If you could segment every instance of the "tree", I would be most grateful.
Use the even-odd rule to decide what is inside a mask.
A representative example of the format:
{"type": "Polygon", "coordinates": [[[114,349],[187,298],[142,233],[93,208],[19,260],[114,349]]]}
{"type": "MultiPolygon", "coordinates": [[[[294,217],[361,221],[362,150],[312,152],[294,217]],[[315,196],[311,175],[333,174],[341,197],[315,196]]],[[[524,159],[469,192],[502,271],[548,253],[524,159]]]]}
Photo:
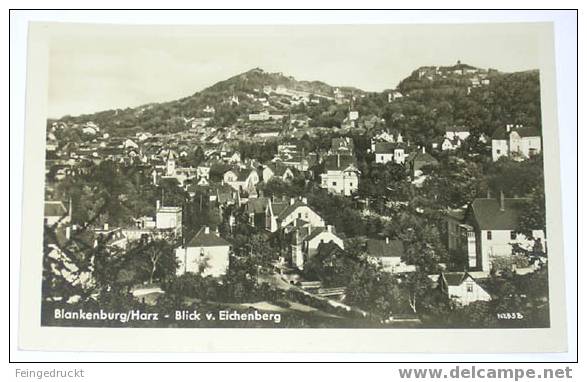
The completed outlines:
{"type": "Polygon", "coordinates": [[[173,275],[174,275],[177,269],[177,262],[173,253],[173,248],[170,239],[163,239],[155,240],[147,244],[144,252],[146,259],[146,264],[149,276],[149,283],[152,284],[156,275],[159,279],[164,279],[173,275]]]}

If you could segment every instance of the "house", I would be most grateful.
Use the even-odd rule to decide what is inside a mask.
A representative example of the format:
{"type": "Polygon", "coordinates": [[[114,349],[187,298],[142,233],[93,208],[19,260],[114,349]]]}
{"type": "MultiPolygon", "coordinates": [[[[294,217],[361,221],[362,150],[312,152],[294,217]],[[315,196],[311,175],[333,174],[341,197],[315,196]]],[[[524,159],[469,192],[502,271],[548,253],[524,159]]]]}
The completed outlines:
{"type": "Polygon", "coordinates": [[[67,209],[62,201],[44,201],[44,224],[48,226],[60,226],[68,224],[71,222],[71,216],[72,204],[70,199],[69,205],[69,209],[67,209]]]}
{"type": "Polygon", "coordinates": [[[162,206],[159,200],[156,204],[156,228],[159,230],[169,230],[176,235],[181,235],[182,231],[182,207],[170,206],[162,206]]]}
{"type": "Polygon", "coordinates": [[[458,215],[448,217],[449,250],[458,250],[467,255],[469,270],[488,272],[492,269],[495,259],[511,258],[513,246],[517,245],[527,250],[532,251],[537,243],[544,248],[545,242],[545,234],[543,230],[532,227],[532,238],[528,238],[524,235],[516,232],[520,213],[523,208],[525,199],[519,198],[505,198],[501,191],[499,199],[489,198],[483,198],[475,199],[465,212],[461,220],[458,215]]]}
{"type": "Polygon", "coordinates": [[[277,177],[283,181],[291,181],[294,177],[294,173],[291,168],[281,164],[277,163],[272,163],[263,166],[262,173],[263,181],[267,182],[273,178],[273,177],[277,177]]]}
{"type": "Polygon", "coordinates": [[[531,127],[526,127],[522,125],[515,125],[509,124],[504,127],[497,128],[492,137],[492,160],[496,161],[503,156],[512,158],[518,160],[522,160],[528,158],[541,152],[541,135],[538,129],[531,127]]]}
{"type": "Polygon", "coordinates": [[[438,288],[450,298],[455,301],[464,306],[477,301],[490,301],[491,297],[476,281],[468,272],[442,272],[438,277],[438,288]]]}
{"type": "Polygon", "coordinates": [[[385,272],[394,273],[401,273],[414,272],[416,269],[415,265],[407,265],[402,259],[404,256],[404,243],[400,240],[390,240],[387,236],[385,240],[377,239],[368,239],[366,243],[366,251],[368,260],[374,263],[380,264],[385,272]]]}
{"type": "Polygon", "coordinates": [[[445,136],[440,146],[442,151],[450,151],[455,150],[461,146],[461,140],[459,136],[454,136],[453,138],[449,138],[445,136]]]}
{"type": "Polygon", "coordinates": [[[455,139],[457,136],[460,140],[464,140],[468,138],[470,134],[470,130],[468,126],[457,125],[453,125],[455,126],[446,127],[444,136],[449,139],[455,139]]]}
{"type": "Polygon", "coordinates": [[[176,248],[175,253],[178,264],[177,274],[182,275],[186,273],[193,273],[200,274],[205,277],[208,276],[219,277],[227,273],[229,265],[230,243],[224,239],[219,235],[218,231],[213,232],[206,226],[201,228],[191,240],[184,246],[176,248]]]}
{"type": "Polygon", "coordinates": [[[284,203],[272,202],[272,210],[278,226],[280,228],[285,228],[289,226],[309,225],[313,227],[324,227],[325,223],[322,217],[309,206],[305,197],[299,198],[290,198],[289,203],[284,203]]]}
{"type": "Polygon", "coordinates": [[[377,163],[384,164],[392,161],[397,164],[404,164],[407,156],[404,145],[401,143],[381,142],[374,144],[374,148],[375,162],[377,163]]]}
{"type": "Polygon", "coordinates": [[[232,187],[237,191],[245,191],[251,194],[256,194],[256,186],[260,181],[258,173],[255,169],[247,168],[234,168],[229,170],[224,173],[223,178],[224,182],[232,187]]]}
{"type": "Polygon", "coordinates": [[[306,225],[295,229],[292,233],[291,252],[291,265],[299,269],[303,270],[305,264],[309,259],[317,254],[319,250],[319,248],[325,244],[333,245],[342,250],[344,249],[344,244],[342,239],[336,235],[334,226],[329,225],[325,227],[313,227],[310,225],[306,225]]]}
{"type": "Polygon", "coordinates": [[[358,189],[360,172],[355,162],[354,156],[337,154],[335,155],[327,156],[324,161],[325,173],[321,174],[321,183],[320,187],[326,189],[330,192],[347,196],[349,196],[358,189]]]}

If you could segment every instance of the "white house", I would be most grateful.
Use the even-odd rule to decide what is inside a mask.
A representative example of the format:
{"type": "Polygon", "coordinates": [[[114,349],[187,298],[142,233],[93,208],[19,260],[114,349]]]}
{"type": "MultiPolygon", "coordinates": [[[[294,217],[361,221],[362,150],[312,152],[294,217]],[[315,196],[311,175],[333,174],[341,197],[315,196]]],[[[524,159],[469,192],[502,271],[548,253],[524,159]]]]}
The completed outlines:
{"type": "Polygon", "coordinates": [[[438,284],[440,289],[450,298],[462,305],[465,306],[477,301],[490,301],[491,297],[476,281],[471,275],[466,272],[442,272],[438,278],[438,284]]]}
{"type": "Polygon", "coordinates": [[[260,181],[258,173],[255,169],[247,169],[235,168],[224,173],[223,178],[224,182],[230,185],[234,189],[238,191],[246,191],[250,193],[256,193],[256,186],[260,181]]]}
{"type": "Polygon", "coordinates": [[[320,187],[326,189],[330,192],[347,196],[349,196],[358,189],[360,172],[355,163],[355,157],[348,155],[342,155],[339,154],[326,157],[324,161],[325,173],[321,174],[321,183],[320,187]]]}
{"type": "Polygon", "coordinates": [[[218,232],[212,232],[209,227],[202,227],[188,243],[185,247],[178,247],[175,252],[178,263],[177,275],[181,275],[188,272],[208,276],[219,277],[227,273],[229,265],[230,243],[221,237],[218,232]]]}
{"type": "Polygon", "coordinates": [[[536,244],[540,244],[545,252],[546,239],[544,231],[535,227],[529,227],[532,231],[532,238],[528,238],[524,235],[516,232],[519,216],[525,199],[517,198],[507,198],[501,193],[499,199],[489,198],[483,198],[475,199],[467,210],[461,224],[449,224],[448,230],[449,238],[449,249],[459,249],[467,254],[469,270],[488,272],[492,269],[494,261],[498,259],[511,258],[513,246],[517,245],[529,251],[534,250],[536,244]]]}
{"type": "Polygon", "coordinates": [[[156,228],[162,230],[171,230],[177,235],[181,235],[182,223],[182,207],[170,206],[161,206],[160,201],[157,201],[156,210],[156,228]]]}
{"type": "Polygon", "coordinates": [[[324,244],[335,245],[338,249],[343,250],[344,248],[344,243],[342,239],[336,235],[334,226],[329,225],[325,227],[312,227],[310,224],[297,228],[293,233],[291,248],[291,264],[302,271],[305,263],[319,252],[319,248],[324,244]]]}
{"type": "Polygon", "coordinates": [[[509,124],[504,127],[496,129],[492,137],[492,157],[493,161],[497,161],[502,156],[510,157],[514,159],[523,160],[541,152],[541,135],[537,128],[529,127],[525,127],[521,125],[513,125],[509,124]]]}
{"type": "Polygon", "coordinates": [[[400,143],[383,142],[379,142],[374,144],[374,148],[375,162],[377,163],[384,164],[392,161],[397,164],[404,164],[407,156],[404,145],[400,143]]]}
{"type": "Polygon", "coordinates": [[[391,240],[387,237],[385,240],[373,239],[368,239],[366,245],[366,249],[368,260],[374,263],[378,263],[383,267],[383,271],[391,273],[401,273],[414,272],[416,269],[414,265],[409,265],[402,260],[404,253],[404,246],[402,241],[398,240],[391,240]]]}
{"type": "Polygon", "coordinates": [[[294,178],[294,174],[291,168],[285,166],[278,163],[272,163],[263,166],[262,175],[264,183],[270,181],[273,177],[277,177],[284,181],[289,181],[294,178]]]}

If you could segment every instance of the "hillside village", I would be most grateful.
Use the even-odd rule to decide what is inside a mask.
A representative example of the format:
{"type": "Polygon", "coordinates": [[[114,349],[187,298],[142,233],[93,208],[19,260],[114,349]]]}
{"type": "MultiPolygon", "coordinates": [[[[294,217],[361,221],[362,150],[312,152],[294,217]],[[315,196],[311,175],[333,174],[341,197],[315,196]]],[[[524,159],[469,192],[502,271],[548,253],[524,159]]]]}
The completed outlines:
{"type": "MultiPolygon", "coordinates": [[[[505,73],[458,63],[450,66],[418,68],[395,88],[378,93],[347,87],[333,87],[318,81],[303,81],[255,68],[181,100],[47,121],[46,160],[44,310],[66,305],[118,308],[138,307],[155,311],[219,307],[241,311],[254,310],[284,313],[283,325],[291,327],[471,327],[548,326],[547,241],[545,222],[539,85],[537,72],[505,73]],[[524,319],[503,320],[499,314],[519,312],[524,319]]],[[[191,325],[169,321],[164,326],[191,325]]]]}

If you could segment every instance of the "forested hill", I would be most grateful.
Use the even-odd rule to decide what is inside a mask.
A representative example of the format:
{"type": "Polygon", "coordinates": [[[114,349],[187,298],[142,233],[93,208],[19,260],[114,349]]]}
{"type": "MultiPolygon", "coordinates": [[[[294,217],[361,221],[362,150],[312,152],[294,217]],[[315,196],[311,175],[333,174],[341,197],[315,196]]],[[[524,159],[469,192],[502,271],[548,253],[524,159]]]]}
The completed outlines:
{"type": "Polygon", "coordinates": [[[363,117],[376,116],[384,119],[385,128],[401,131],[414,142],[427,144],[443,136],[445,128],[455,125],[466,125],[476,134],[483,133],[490,136],[497,127],[510,123],[534,126],[541,130],[540,109],[540,91],[539,74],[537,70],[512,73],[505,73],[490,69],[480,69],[460,62],[452,66],[424,66],[415,70],[392,90],[376,93],[368,93],[358,89],[346,87],[334,87],[319,81],[300,81],[280,73],[269,73],[257,68],[224,80],[190,96],[174,101],[131,108],[104,111],[88,115],[62,117],[60,121],[75,124],[81,124],[91,121],[100,126],[102,130],[115,135],[128,135],[139,131],[158,132],[176,132],[190,128],[193,118],[210,117],[209,126],[225,127],[233,125],[245,128],[248,114],[264,110],[279,114],[304,114],[311,119],[310,126],[340,126],[351,107],[363,117]],[[299,105],[292,102],[297,91],[319,98],[319,102],[299,105]],[[335,103],[336,94],[346,99],[345,103],[335,103]],[[278,88],[285,89],[294,95],[274,92],[278,88]],[[213,113],[205,111],[208,106],[215,108],[213,113]],[[391,93],[401,95],[390,100],[391,93]]]}

